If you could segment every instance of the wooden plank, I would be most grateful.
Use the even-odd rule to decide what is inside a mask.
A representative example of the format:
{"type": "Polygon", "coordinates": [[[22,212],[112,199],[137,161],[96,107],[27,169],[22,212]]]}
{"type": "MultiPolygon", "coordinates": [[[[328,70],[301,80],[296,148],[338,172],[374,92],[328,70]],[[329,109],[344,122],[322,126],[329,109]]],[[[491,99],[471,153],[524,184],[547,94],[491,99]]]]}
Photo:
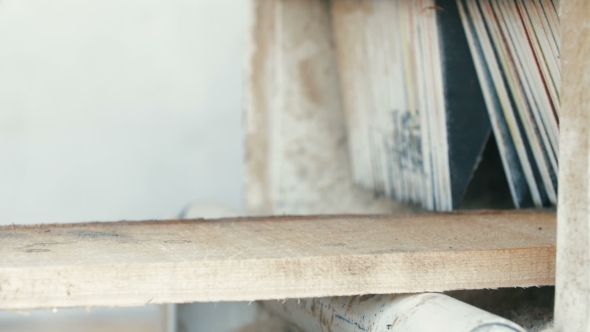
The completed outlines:
{"type": "Polygon", "coordinates": [[[590,52],[590,2],[585,0],[562,0],[560,18],[562,29],[562,80],[560,124],[560,172],[559,177],[557,259],[555,326],[555,331],[590,331],[590,243],[590,183],[589,171],[590,144],[590,96],[588,92],[590,88],[590,62],[587,57],[590,52]]]}
{"type": "Polygon", "coordinates": [[[318,0],[255,0],[253,4],[253,20],[250,35],[250,49],[248,59],[248,76],[246,126],[246,162],[245,205],[249,213],[260,214],[314,214],[337,213],[342,214],[397,213],[416,209],[360,189],[353,184],[347,144],[346,124],[341,101],[339,78],[331,26],[329,2],[318,0]]]}
{"type": "Polygon", "coordinates": [[[354,216],[286,217],[180,221],[160,221],[0,227],[0,308],[13,310],[48,307],[143,305],[149,303],[179,303],[197,301],[240,301],[349,295],[435,291],[463,289],[548,285],[554,283],[555,235],[555,213],[501,212],[478,212],[403,216],[354,216]]]}

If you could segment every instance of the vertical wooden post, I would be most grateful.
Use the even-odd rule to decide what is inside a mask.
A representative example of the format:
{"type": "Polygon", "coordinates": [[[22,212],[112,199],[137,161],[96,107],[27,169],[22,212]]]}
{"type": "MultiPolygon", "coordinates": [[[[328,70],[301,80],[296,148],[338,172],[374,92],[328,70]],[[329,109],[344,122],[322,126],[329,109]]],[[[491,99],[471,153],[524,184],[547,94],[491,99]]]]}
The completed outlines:
{"type": "Polygon", "coordinates": [[[560,163],[557,244],[555,322],[555,331],[590,331],[590,183],[589,159],[590,155],[590,21],[590,0],[562,0],[560,12],[562,29],[562,82],[560,125],[560,163]]]}
{"type": "Polygon", "coordinates": [[[248,209],[261,213],[269,213],[272,209],[272,200],[270,194],[269,163],[267,162],[270,146],[269,124],[276,87],[274,68],[276,67],[274,54],[277,47],[277,40],[275,23],[276,19],[276,10],[280,0],[251,0],[251,23],[249,35],[246,75],[247,92],[245,109],[246,127],[246,158],[245,204],[248,209]]]}

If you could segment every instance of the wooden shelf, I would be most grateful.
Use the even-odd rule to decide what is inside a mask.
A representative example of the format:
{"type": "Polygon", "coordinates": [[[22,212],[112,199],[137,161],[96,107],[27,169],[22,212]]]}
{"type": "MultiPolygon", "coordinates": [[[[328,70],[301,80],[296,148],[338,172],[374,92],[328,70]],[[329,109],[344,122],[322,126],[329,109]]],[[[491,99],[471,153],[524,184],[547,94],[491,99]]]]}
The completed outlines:
{"type": "Polygon", "coordinates": [[[478,212],[418,215],[399,217],[377,216],[283,217],[213,220],[121,222],[34,226],[10,226],[0,228],[0,308],[13,310],[50,307],[143,305],[150,303],[176,303],[198,301],[240,301],[381,293],[396,293],[506,287],[522,287],[554,284],[555,271],[555,214],[547,212],[478,212]]]}

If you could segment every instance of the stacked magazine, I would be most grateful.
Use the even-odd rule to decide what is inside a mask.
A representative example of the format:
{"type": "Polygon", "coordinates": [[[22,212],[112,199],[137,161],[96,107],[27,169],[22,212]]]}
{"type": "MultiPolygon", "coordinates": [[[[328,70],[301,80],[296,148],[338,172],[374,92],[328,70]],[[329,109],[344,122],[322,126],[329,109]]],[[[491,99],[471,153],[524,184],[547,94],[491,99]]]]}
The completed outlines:
{"type": "Polygon", "coordinates": [[[367,56],[367,75],[373,75],[373,85],[366,88],[373,92],[369,108],[346,105],[347,95],[355,91],[343,91],[349,126],[349,142],[355,181],[362,186],[400,201],[416,203],[430,210],[451,210],[457,208],[463,199],[490,135],[494,135],[514,205],[518,207],[556,205],[557,195],[560,65],[558,3],[551,0],[372,0],[376,10],[373,31],[381,31],[378,35],[366,33],[365,39],[378,40],[386,45],[383,54],[374,54],[368,43],[358,42],[350,48],[367,56]]]}

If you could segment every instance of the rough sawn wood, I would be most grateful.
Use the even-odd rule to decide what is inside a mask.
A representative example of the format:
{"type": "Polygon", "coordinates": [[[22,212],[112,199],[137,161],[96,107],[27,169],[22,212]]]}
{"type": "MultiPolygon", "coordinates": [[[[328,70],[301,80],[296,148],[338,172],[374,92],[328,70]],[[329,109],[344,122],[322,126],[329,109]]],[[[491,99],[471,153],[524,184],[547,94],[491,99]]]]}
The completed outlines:
{"type": "Polygon", "coordinates": [[[562,0],[560,14],[562,41],[561,49],[562,61],[562,80],[560,126],[560,163],[558,209],[558,238],[555,313],[555,331],[590,331],[590,183],[590,93],[590,62],[589,58],[590,46],[590,0],[562,0]]]}
{"type": "Polygon", "coordinates": [[[149,303],[176,303],[196,301],[238,301],[347,295],[436,291],[459,289],[548,285],[554,283],[555,267],[555,214],[534,212],[480,212],[466,213],[415,215],[400,217],[370,216],[292,217],[211,220],[124,222],[34,226],[12,226],[0,228],[0,308],[13,310],[49,307],[142,305],[149,303]]]}

